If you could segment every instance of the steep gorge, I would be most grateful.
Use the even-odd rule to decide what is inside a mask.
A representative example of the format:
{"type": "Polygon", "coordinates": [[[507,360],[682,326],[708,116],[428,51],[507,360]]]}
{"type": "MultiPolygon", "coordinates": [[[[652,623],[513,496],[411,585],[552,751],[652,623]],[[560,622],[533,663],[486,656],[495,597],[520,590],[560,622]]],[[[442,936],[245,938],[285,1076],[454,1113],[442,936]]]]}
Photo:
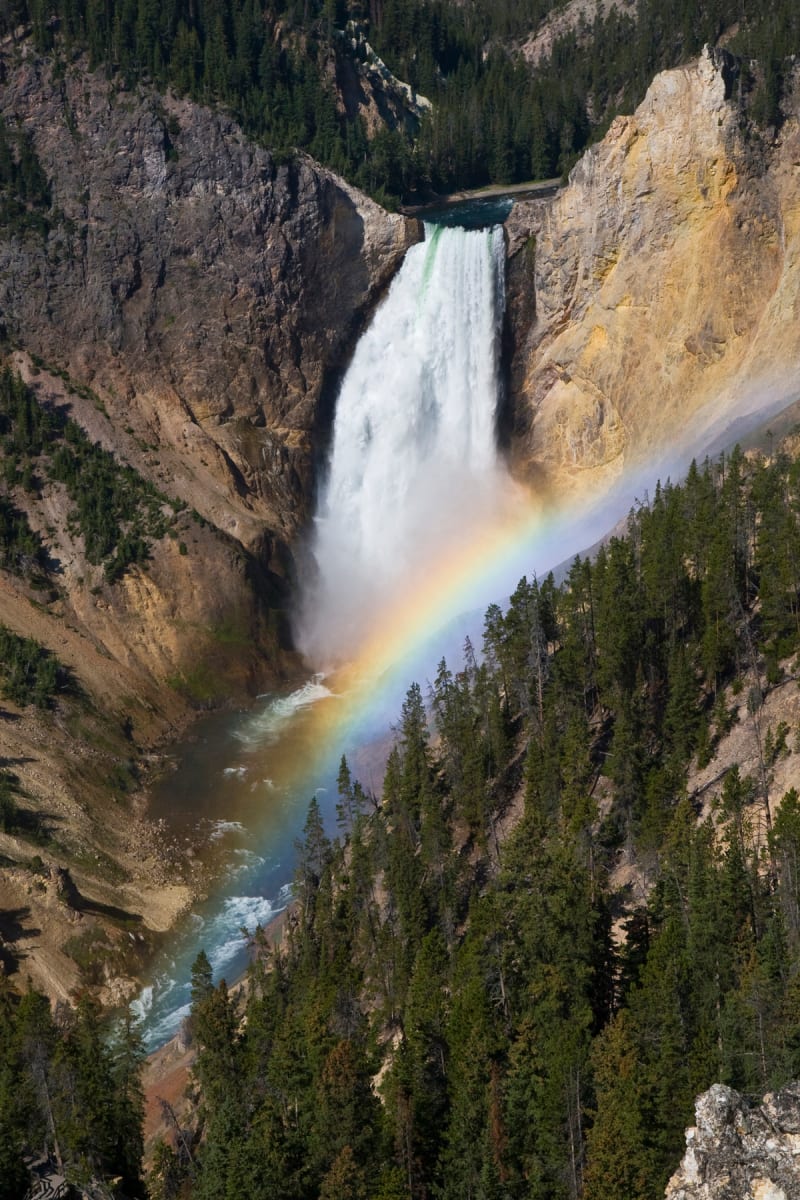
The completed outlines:
{"type": "Polygon", "coordinates": [[[13,829],[0,833],[0,909],[9,915],[0,928],[0,955],[55,995],[77,982],[76,966],[60,953],[65,940],[93,926],[103,904],[144,918],[141,931],[166,929],[199,882],[193,862],[144,822],[136,795],[142,765],[202,707],[245,697],[296,671],[287,616],[295,540],[310,512],[316,459],[327,435],[335,383],[360,328],[419,230],[417,223],[388,213],[303,156],[281,164],[246,139],[226,115],[141,88],[127,90],[77,59],[69,64],[45,59],[9,39],[0,49],[0,114],[15,154],[24,139],[50,188],[40,212],[6,225],[0,238],[0,323],[11,365],[28,382],[38,402],[66,413],[95,441],[177,507],[166,534],[150,541],[148,560],[111,581],[105,563],[92,561],[62,485],[51,480],[34,459],[34,486],[11,485],[8,496],[43,542],[49,560],[45,587],[5,569],[0,577],[0,623],[41,643],[72,671],[76,694],[60,698],[50,712],[4,702],[0,734],[1,763],[14,773],[19,804],[39,827],[38,842],[13,829]],[[61,867],[68,867],[78,895],[57,884],[61,867]],[[44,864],[38,874],[25,866],[36,851],[44,864]]]}
{"type": "MultiPolygon", "coordinates": [[[[93,708],[66,701],[53,716],[5,705],[11,719],[0,726],[0,755],[14,767],[31,806],[52,812],[64,834],[50,857],[69,866],[80,891],[97,902],[142,914],[150,928],[166,928],[188,896],[193,877],[131,815],[137,806],[109,778],[188,721],[192,706],[246,693],[293,667],[284,621],[296,542],[311,511],[316,463],[327,442],[335,386],[359,331],[420,229],[416,222],[389,214],[305,157],[281,164],[246,140],[226,115],[91,74],[84,59],[56,65],[9,41],[3,48],[1,109],[8,130],[26,135],[52,188],[47,232],[8,230],[0,242],[0,315],[15,363],[43,401],[66,406],[87,433],[186,508],[172,534],[152,544],[150,561],[110,585],[67,525],[63,493],[49,486],[37,497],[13,493],[60,563],[53,600],[33,605],[30,589],[3,571],[0,620],[50,647],[73,669],[93,708]]],[[[553,199],[517,202],[507,222],[510,464],[517,478],[560,495],[600,495],[637,464],[658,461],[676,444],[700,436],[704,424],[761,404],[764,395],[791,402],[797,365],[800,132],[797,98],[778,136],[769,141],[749,129],[739,107],[736,68],[725,56],[707,53],[698,64],[659,76],[634,116],[618,119],[553,199]]],[[[55,943],[84,925],[48,874],[33,877],[24,865],[33,848],[21,838],[0,834],[4,867],[0,909],[27,912],[22,928],[53,928],[55,943]]],[[[26,967],[49,990],[63,990],[77,975],[58,952],[40,954],[30,941],[26,967]]]]}
{"type": "Polygon", "coordinates": [[[138,87],[129,91],[88,70],[83,58],[61,69],[23,49],[5,58],[2,111],[10,128],[25,131],[52,187],[53,212],[48,238],[4,238],[0,263],[0,303],[8,337],[101,392],[121,453],[132,454],[131,436],[150,438],[168,458],[151,474],[174,485],[210,521],[271,563],[263,527],[290,538],[307,515],[313,475],[313,440],[323,429],[330,387],[361,323],[417,233],[416,224],[389,214],[307,158],[279,164],[266,152],[248,143],[234,123],[219,113],[138,87]]]}

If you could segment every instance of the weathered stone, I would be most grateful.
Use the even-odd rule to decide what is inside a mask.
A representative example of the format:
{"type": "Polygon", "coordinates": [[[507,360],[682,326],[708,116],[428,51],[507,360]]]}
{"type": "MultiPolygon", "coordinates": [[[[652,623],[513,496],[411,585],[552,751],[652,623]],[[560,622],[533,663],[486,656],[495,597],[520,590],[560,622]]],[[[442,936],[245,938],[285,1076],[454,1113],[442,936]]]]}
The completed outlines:
{"type": "Polygon", "coordinates": [[[124,446],[123,427],[142,425],[148,440],[173,456],[184,495],[203,515],[247,545],[262,535],[264,524],[290,538],[308,515],[313,491],[314,440],[324,441],[334,385],[368,313],[419,231],[417,223],[389,213],[304,156],[285,164],[247,141],[235,123],[223,114],[144,89],[125,90],[75,61],[58,80],[51,64],[27,49],[18,60],[6,56],[0,109],[12,128],[26,130],[52,184],[53,204],[61,215],[45,244],[30,235],[0,241],[0,313],[14,341],[104,392],[104,400],[124,446]]]}
{"type": "Polygon", "coordinates": [[[796,333],[800,301],[800,209],[797,204],[797,164],[800,159],[800,105],[795,95],[779,137],[773,143],[746,129],[737,105],[735,65],[726,54],[705,52],[696,64],[658,75],[634,116],[616,118],[603,141],[589,150],[575,167],[566,186],[552,201],[517,202],[508,220],[510,320],[517,356],[511,377],[516,436],[512,444],[512,462],[519,475],[546,480],[559,490],[603,488],[637,463],[657,460],[675,445],[700,441],[706,408],[709,419],[760,404],[764,395],[795,397],[800,348],[796,333]]]}
{"type": "MultiPolygon", "coordinates": [[[[118,691],[162,704],[148,684],[184,678],[200,664],[215,694],[261,687],[289,631],[285,617],[264,619],[265,610],[285,608],[292,574],[292,545],[312,512],[316,460],[325,448],[336,383],[362,327],[412,241],[422,235],[418,223],[387,212],[307,157],[281,163],[249,141],[227,115],[144,88],[126,89],[76,59],[61,76],[27,45],[0,49],[0,110],[9,127],[29,137],[52,188],[49,235],[9,229],[0,234],[0,324],[17,348],[16,363],[45,401],[68,406],[89,435],[210,524],[154,545],[146,569],[131,569],[113,589],[106,588],[65,525],[62,496],[46,492],[30,519],[54,551],[71,613],[95,646],[119,665],[118,691]],[[56,374],[31,367],[30,354],[96,394],[79,395],[56,374]],[[234,631],[223,652],[214,646],[218,630],[234,631]]],[[[25,623],[7,606],[0,615],[18,628],[25,623]]]]}
{"type": "Polygon", "coordinates": [[[686,1131],[687,1151],[678,1170],[671,1178],[666,1190],[667,1200],[797,1200],[800,1196],[800,1145],[796,1134],[800,1125],[800,1084],[792,1083],[780,1091],[765,1097],[762,1106],[750,1105],[738,1092],[717,1083],[696,1100],[696,1125],[686,1131]]]}
{"type": "MultiPolygon", "coordinates": [[[[23,42],[0,46],[0,111],[9,129],[28,136],[50,183],[49,234],[7,226],[0,230],[0,333],[13,344],[12,360],[43,403],[66,409],[89,436],[177,502],[168,535],[153,539],[148,558],[111,584],[101,563],[90,562],[63,486],[43,479],[37,492],[17,488],[14,498],[48,548],[53,588],[32,598],[27,580],[2,572],[0,622],[48,646],[70,670],[85,697],[79,719],[28,708],[0,732],[0,757],[16,760],[27,804],[50,820],[81,860],[67,873],[0,872],[0,908],[25,912],[25,974],[62,1000],[79,982],[77,964],[62,952],[78,923],[95,921],[110,905],[141,918],[145,929],[162,932],[183,912],[201,878],[195,857],[141,822],[142,796],[124,796],[111,769],[184,728],[191,708],[254,694],[299,667],[290,652],[289,603],[295,542],[312,509],[314,467],[325,446],[336,383],[360,331],[411,242],[422,236],[418,223],[389,213],[304,156],[283,163],[249,142],[228,115],[89,72],[84,58],[53,66],[23,42]]],[[[102,995],[113,1005],[126,998],[131,981],[108,979],[102,995]]],[[[3,951],[2,969],[17,969],[17,957],[3,951]]]]}

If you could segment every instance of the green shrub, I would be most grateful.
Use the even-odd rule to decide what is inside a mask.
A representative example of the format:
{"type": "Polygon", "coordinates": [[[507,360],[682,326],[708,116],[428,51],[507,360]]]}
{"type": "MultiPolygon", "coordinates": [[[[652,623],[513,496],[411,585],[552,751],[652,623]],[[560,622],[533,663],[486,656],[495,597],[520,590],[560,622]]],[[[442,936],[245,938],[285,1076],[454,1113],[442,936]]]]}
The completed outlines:
{"type": "MultiPolygon", "coordinates": [[[[129,466],[121,464],[112,453],[91,442],[81,427],[61,410],[40,404],[21,378],[7,366],[0,373],[0,446],[5,457],[4,476],[11,487],[20,480],[31,490],[38,484],[34,466],[42,478],[63,484],[72,505],[67,516],[67,526],[74,535],[83,537],[87,561],[104,567],[107,582],[114,584],[132,565],[147,562],[152,543],[165,536],[180,509],[129,466]]],[[[5,514],[0,509],[0,566],[4,549],[4,530],[11,562],[44,561],[44,550],[22,516],[7,501],[5,514]]],[[[73,389],[97,401],[91,390],[80,387],[73,389]]]]}

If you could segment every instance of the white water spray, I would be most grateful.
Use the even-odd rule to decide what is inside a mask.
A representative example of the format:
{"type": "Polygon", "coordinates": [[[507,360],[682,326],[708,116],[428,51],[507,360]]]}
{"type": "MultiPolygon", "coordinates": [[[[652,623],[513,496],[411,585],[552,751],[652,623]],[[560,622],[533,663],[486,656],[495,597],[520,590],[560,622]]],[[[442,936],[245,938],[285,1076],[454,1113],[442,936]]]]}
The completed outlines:
{"type": "Polygon", "coordinates": [[[348,658],[389,603],[408,593],[443,556],[471,538],[473,521],[490,517],[507,498],[511,485],[497,455],[495,426],[499,390],[498,355],[504,300],[504,243],[501,229],[470,231],[427,225],[425,241],[410,250],[386,298],[357,347],[338,399],[328,479],[322,491],[313,549],[319,576],[308,590],[299,632],[300,645],[311,660],[325,665],[348,658]]]}

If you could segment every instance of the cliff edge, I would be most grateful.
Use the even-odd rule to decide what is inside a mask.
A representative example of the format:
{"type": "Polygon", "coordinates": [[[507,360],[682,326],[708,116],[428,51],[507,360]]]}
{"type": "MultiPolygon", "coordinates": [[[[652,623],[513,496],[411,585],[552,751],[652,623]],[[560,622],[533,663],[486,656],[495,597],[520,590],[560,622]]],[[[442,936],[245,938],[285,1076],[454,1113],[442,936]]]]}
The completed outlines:
{"type": "Polygon", "coordinates": [[[796,1200],[800,1195],[800,1084],[792,1083],[779,1091],[766,1095],[761,1106],[749,1104],[738,1092],[717,1083],[698,1098],[696,1104],[696,1125],[686,1131],[687,1150],[679,1168],[669,1181],[665,1194],[668,1200],[796,1200]]]}
{"type": "Polygon", "coordinates": [[[0,404],[4,503],[26,552],[0,556],[0,625],[37,643],[72,683],[39,706],[3,695],[0,705],[0,774],[14,797],[0,825],[0,967],[24,973],[54,996],[77,983],[79,959],[103,985],[131,968],[130,946],[168,928],[203,881],[196,861],[145,820],[140,787],[164,740],[176,737],[196,708],[253,695],[297,671],[288,631],[293,546],[312,509],[315,458],[326,445],[335,386],[360,330],[420,229],[417,223],[387,212],[304,155],[283,162],[250,142],[226,114],[91,71],[84,57],[46,58],[10,38],[0,44],[0,140],[5,157],[0,198],[0,337],[6,365],[26,383],[29,400],[7,382],[0,404]],[[66,870],[74,886],[71,899],[53,884],[66,870]]]}
{"type": "Polygon", "coordinates": [[[637,462],[656,461],[674,446],[701,445],[704,431],[723,419],[797,395],[800,235],[800,103],[796,90],[779,132],[758,133],[746,120],[737,65],[726,53],[706,50],[696,64],[657,75],[635,115],[616,118],[602,142],[590,149],[572,171],[568,184],[552,201],[517,202],[508,220],[510,321],[513,350],[511,374],[515,419],[511,450],[513,469],[522,477],[563,490],[604,488],[637,462]]]}

